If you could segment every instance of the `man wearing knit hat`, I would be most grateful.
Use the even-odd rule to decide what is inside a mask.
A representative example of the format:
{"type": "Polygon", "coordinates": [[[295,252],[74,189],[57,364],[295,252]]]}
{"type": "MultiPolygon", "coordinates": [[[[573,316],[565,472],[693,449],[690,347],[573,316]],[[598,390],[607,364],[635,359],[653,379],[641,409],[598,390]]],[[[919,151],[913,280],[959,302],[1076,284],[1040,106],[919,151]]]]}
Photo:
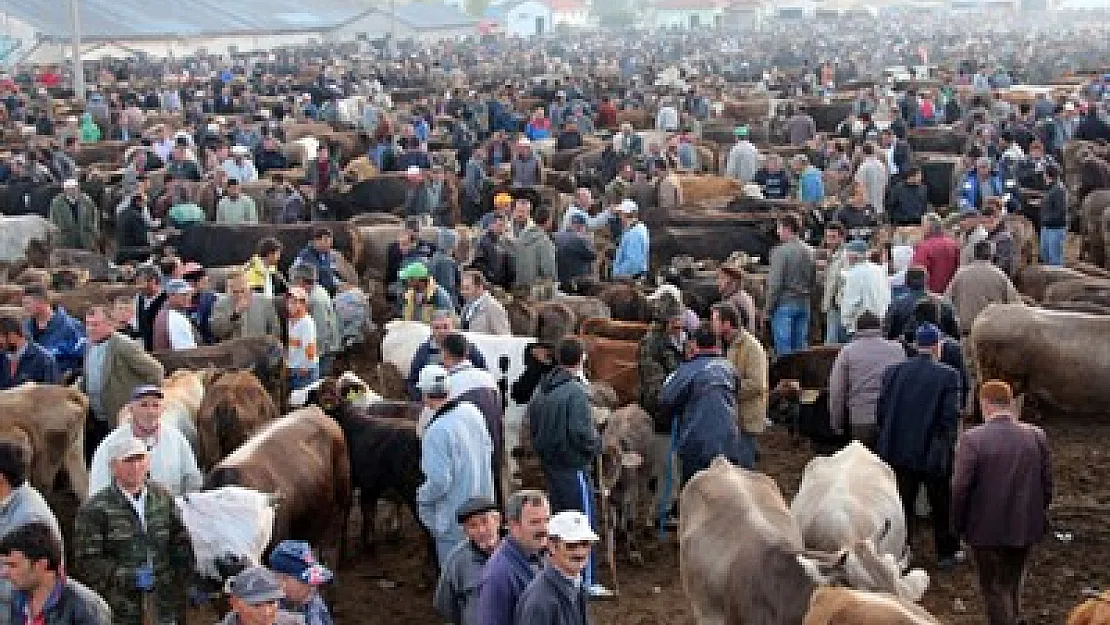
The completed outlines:
{"type": "Polygon", "coordinates": [[[955,369],[938,361],[941,354],[941,332],[933,323],[924,323],[917,328],[915,336],[917,355],[901,363],[889,367],[884,371],[876,412],[877,439],[875,451],[894,471],[909,533],[912,537],[915,518],[914,503],[921,485],[925,486],[931,512],[938,568],[949,569],[962,559],[958,540],[950,528],[949,515],[953,448],[957,432],[961,381],[955,369]]]}
{"type": "Polygon", "coordinates": [[[318,590],[319,586],[330,582],[333,578],[332,571],[320,564],[309,544],[303,541],[285,540],[277,545],[269,556],[270,567],[276,574],[284,595],[280,604],[281,609],[302,616],[306,625],[332,625],[333,620],[318,590]]]}
{"type": "Polygon", "coordinates": [[[443,563],[433,602],[438,613],[454,625],[479,625],[481,621],[479,609],[479,596],[483,583],[485,565],[500,543],[501,514],[498,506],[492,499],[480,496],[470,497],[458,510],[457,519],[462,526],[468,540],[455,548],[443,563]]]}
{"type": "Polygon", "coordinates": [[[1021,590],[1031,547],[1042,540],[1047,526],[1046,512],[1051,501],[1053,488],[1049,444],[1042,428],[1020,422],[1012,391],[1007,383],[991,379],[980,388],[980,405],[986,423],[965,431],[956,450],[952,489],[952,518],[955,531],[971,548],[979,573],[980,588],[986,608],[988,624],[995,625],[1019,623],[1021,590]]]}

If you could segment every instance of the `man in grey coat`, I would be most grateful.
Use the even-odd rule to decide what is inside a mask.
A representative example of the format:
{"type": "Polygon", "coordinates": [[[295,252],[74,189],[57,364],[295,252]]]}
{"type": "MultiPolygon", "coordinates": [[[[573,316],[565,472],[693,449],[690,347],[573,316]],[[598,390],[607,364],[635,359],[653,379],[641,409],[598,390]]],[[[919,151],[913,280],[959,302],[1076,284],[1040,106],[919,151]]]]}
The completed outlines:
{"type": "Polygon", "coordinates": [[[528,289],[544,281],[553,282],[557,277],[555,246],[549,234],[552,217],[550,207],[540,206],[535,210],[534,221],[530,222],[514,241],[513,258],[515,272],[514,291],[528,289]]]}
{"type": "Polygon", "coordinates": [[[876,435],[875,414],[883,373],[891,365],[905,361],[905,350],[899,342],[885,339],[881,331],[881,320],[872,311],[863,311],[857,321],[857,331],[850,342],[841,349],[834,361],[829,380],[829,412],[831,429],[838,434],[849,433],[852,439],[858,440],[870,448],[874,445],[876,435]]]}
{"type": "Polygon", "coordinates": [[[459,509],[457,517],[467,538],[466,542],[458,546],[447,558],[441,567],[440,575],[432,603],[439,614],[454,625],[481,625],[479,598],[486,563],[500,543],[501,512],[495,502],[488,498],[479,496],[470,498],[459,509]]]}
{"type": "Polygon", "coordinates": [[[268,336],[280,336],[281,326],[273,300],[250,289],[245,275],[236,275],[227,279],[226,293],[218,298],[213,310],[210,324],[214,334],[220,340],[249,337],[268,336]]]}

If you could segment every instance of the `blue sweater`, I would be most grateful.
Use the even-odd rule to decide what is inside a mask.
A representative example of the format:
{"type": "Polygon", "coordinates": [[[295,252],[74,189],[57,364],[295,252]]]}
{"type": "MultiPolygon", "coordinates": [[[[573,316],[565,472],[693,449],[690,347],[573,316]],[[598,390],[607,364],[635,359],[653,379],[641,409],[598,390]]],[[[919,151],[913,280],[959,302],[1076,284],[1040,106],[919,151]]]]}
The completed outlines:
{"type": "Polygon", "coordinates": [[[538,560],[528,557],[512,537],[508,536],[504,539],[486,564],[479,601],[480,625],[514,625],[516,607],[520,596],[536,574],[532,567],[533,563],[538,564],[538,560]]]}
{"type": "Polygon", "coordinates": [[[612,268],[612,277],[630,277],[647,273],[648,269],[649,249],[649,234],[647,228],[641,221],[623,232],[617,247],[612,268]]]}
{"type": "Polygon", "coordinates": [[[10,360],[13,354],[7,353],[0,357],[0,390],[12,388],[26,382],[36,382],[44,384],[58,384],[61,380],[61,373],[58,368],[55,358],[41,346],[33,342],[28,342],[24,351],[20,357],[15,375],[11,375],[10,360]]]}
{"type": "Polygon", "coordinates": [[[799,177],[799,182],[798,199],[803,202],[810,203],[816,203],[821,202],[824,196],[823,177],[822,172],[812,165],[804,170],[799,177]]]}
{"type": "MultiPolygon", "coordinates": [[[[441,349],[433,344],[430,338],[419,346],[413,357],[408,377],[406,383],[410,397],[417,401],[422,397],[416,386],[420,371],[430,364],[442,364],[441,349]]],[[[489,370],[481,352],[473,344],[468,342],[468,348],[467,359],[476,367],[489,370]]]]}
{"type": "Polygon", "coordinates": [[[24,320],[24,334],[32,341],[42,346],[55,360],[61,374],[81,370],[87,339],[82,324],[66,312],[63,307],[58,306],[43,330],[38,330],[33,319],[24,320]]]}

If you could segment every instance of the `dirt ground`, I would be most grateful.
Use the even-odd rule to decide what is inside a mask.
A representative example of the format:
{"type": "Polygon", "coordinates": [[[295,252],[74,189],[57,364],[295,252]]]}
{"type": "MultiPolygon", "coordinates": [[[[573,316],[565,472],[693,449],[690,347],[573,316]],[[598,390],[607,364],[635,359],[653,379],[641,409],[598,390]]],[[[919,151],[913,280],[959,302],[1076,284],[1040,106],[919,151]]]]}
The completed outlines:
{"type": "MultiPolygon", "coordinates": [[[[1110,454],[1101,442],[1110,439],[1110,424],[1053,423],[1045,425],[1052,445],[1056,495],[1051,515],[1051,532],[1042,545],[1036,549],[1025,592],[1025,611],[1030,625],[1062,624],[1070,608],[1083,599],[1084,590],[1110,588],[1110,527],[1105,518],[1110,505],[1110,454]]],[[[363,554],[355,544],[349,563],[341,569],[332,595],[336,622],[343,625],[442,624],[431,608],[432,586],[424,579],[423,550],[418,544],[412,520],[408,520],[399,540],[379,543],[374,554],[363,554]]],[[[681,585],[674,532],[662,543],[649,542],[643,567],[618,560],[619,599],[591,605],[594,625],[694,625],[681,585]]],[[[932,536],[925,526],[914,538],[915,565],[928,568],[932,580],[923,605],[946,624],[967,625],[985,623],[973,564],[968,562],[949,572],[937,572],[932,562],[932,536]]],[[[797,488],[806,461],[811,455],[806,444],[795,444],[778,427],[762,437],[761,468],[776,479],[788,500],[797,488]]],[[[70,497],[51,497],[68,537],[75,503],[70,497]]],[[[196,610],[189,613],[189,624],[212,624],[216,619],[210,610],[196,610]]],[[[602,580],[613,585],[606,571],[602,580]]]]}

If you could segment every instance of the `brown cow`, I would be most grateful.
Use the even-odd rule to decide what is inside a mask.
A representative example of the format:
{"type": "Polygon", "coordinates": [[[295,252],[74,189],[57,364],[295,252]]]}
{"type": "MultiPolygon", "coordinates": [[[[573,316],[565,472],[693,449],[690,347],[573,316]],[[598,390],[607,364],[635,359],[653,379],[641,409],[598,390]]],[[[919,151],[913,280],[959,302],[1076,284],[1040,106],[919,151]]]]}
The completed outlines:
{"type": "Polygon", "coordinates": [[[713,175],[693,175],[683,174],[678,177],[684,203],[694,203],[717,198],[733,198],[741,194],[742,186],[740,182],[731,178],[713,175]]]}
{"type": "Polygon", "coordinates": [[[612,318],[617,320],[646,322],[650,320],[650,310],[649,303],[645,295],[638,290],[634,285],[618,283],[604,286],[598,294],[598,298],[608,306],[612,318]]]}
{"type": "Polygon", "coordinates": [[[873,593],[840,587],[822,586],[815,590],[810,600],[810,606],[801,625],[939,625],[939,621],[918,605],[889,594],[873,593]]]}
{"type": "Polygon", "coordinates": [[[611,492],[609,504],[613,511],[614,527],[625,539],[628,557],[635,562],[643,562],[637,546],[637,536],[646,524],[650,525],[653,515],[652,507],[653,501],[650,484],[653,469],[656,465],[653,423],[650,416],[638,405],[629,405],[608,414],[602,432],[602,466],[600,478],[601,487],[611,492]]]}
{"type": "Polygon", "coordinates": [[[340,563],[345,549],[345,530],[350,511],[352,482],[348,451],[343,432],[335,421],[315,407],[298,410],[267,424],[245,443],[217,464],[206,477],[205,490],[234,485],[243,486],[281,497],[277,507],[271,544],[293,538],[336,550],[334,562],[340,563]]]}
{"type": "Polygon", "coordinates": [[[233,371],[216,375],[209,383],[197,415],[197,460],[202,469],[207,470],[248,440],[251,435],[266,423],[279,417],[279,411],[271,396],[250,371],[233,371]]]}
{"type": "Polygon", "coordinates": [[[638,342],[621,341],[592,336],[580,336],[587,354],[587,377],[591,380],[608,384],[616,393],[620,405],[635,404],[638,400],[639,379],[638,366],[638,342]]]}
{"type": "Polygon", "coordinates": [[[1104,416],[1110,397],[1107,385],[1090,382],[1105,379],[1110,373],[1110,359],[1105,351],[1098,348],[1110,334],[1110,317],[1070,312],[1051,311],[1019,304],[989,305],[976,319],[971,332],[980,380],[997,379],[1009,382],[1017,393],[1024,394],[1027,407],[1033,401],[1042,414],[1104,416]]]}
{"type": "Polygon", "coordinates": [[[192,349],[172,351],[157,351],[152,354],[163,366],[167,375],[178,369],[189,369],[196,370],[211,368],[230,370],[235,369],[250,369],[262,384],[273,396],[280,406],[285,402],[284,359],[284,350],[280,342],[274,337],[264,336],[228,340],[212,346],[204,346],[192,349]]]}
{"type": "Polygon", "coordinates": [[[1030,297],[1037,302],[1044,301],[1046,292],[1049,286],[1055,283],[1085,278],[1084,274],[1077,270],[1071,268],[1037,264],[1025,267],[1018,276],[1016,283],[1020,293],[1030,297]]]}
{"type": "Polygon", "coordinates": [[[1044,304],[1073,303],[1088,303],[1106,307],[1110,306],[1110,279],[1102,278],[1083,278],[1079,279],[1063,281],[1051,285],[1045,290],[1044,304]]]}
{"type": "Polygon", "coordinates": [[[637,321],[619,321],[601,318],[590,318],[582,321],[579,328],[579,334],[600,337],[623,341],[630,341],[639,342],[650,328],[650,324],[637,321]]]}
{"type": "Polygon", "coordinates": [[[1103,215],[1110,206],[1110,189],[1097,189],[1088,194],[1082,201],[1080,209],[1084,224],[1086,237],[1084,243],[1084,250],[1089,261],[1098,266],[1106,266],[1106,253],[1103,215]]]}
{"type": "Polygon", "coordinates": [[[1066,625],[1110,625],[1110,591],[1103,591],[1100,595],[1088,599],[1076,607],[1069,613],[1066,625]]]}
{"type": "Polygon", "coordinates": [[[64,468],[71,488],[81,501],[88,495],[88,474],[84,459],[85,420],[88,409],[88,399],[76,388],[28,383],[10,390],[0,391],[0,439],[13,440],[25,446],[30,453],[28,477],[34,486],[47,492],[52,490],[58,473],[64,468]]]}

